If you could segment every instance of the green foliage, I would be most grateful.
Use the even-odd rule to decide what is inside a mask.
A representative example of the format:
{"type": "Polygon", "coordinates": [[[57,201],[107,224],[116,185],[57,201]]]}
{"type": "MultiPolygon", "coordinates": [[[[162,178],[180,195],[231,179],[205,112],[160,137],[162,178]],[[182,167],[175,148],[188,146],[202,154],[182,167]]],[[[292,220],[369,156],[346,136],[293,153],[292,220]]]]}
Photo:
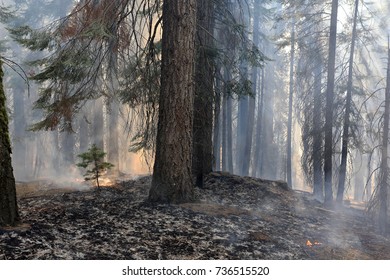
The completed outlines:
{"type": "Polygon", "coordinates": [[[88,169],[84,175],[84,179],[87,181],[92,180],[96,180],[97,186],[99,188],[99,179],[104,171],[111,169],[114,165],[108,162],[104,162],[103,159],[106,153],[100,149],[94,144],[93,144],[91,148],[86,152],[79,155],[78,156],[82,161],[76,165],[84,169],[91,168],[93,169],[88,169]]]}
{"type": "Polygon", "coordinates": [[[12,38],[17,42],[33,51],[42,51],[49,48],[51,43],[53,39],[52,35],[50,32],[34,30],[28,26],[19,26],[21,27],[8,28],[9,33],[10,33],[12,38]]]}
{"type": "Polygon", "coordinates": [[[13,18],[14,18],[13,12],[10,7],[5,7],[7,6],[0,5],[0,22],[4,23],[8,22],[13,18]]]}

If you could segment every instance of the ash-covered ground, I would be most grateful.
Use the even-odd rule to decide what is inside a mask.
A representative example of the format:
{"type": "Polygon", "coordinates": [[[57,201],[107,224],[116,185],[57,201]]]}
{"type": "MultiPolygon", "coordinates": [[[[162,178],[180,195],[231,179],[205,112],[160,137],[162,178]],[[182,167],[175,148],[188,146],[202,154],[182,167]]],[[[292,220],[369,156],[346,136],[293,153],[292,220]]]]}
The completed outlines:
{"type": "Polygon", "coordinates": [[[206,177],[205,188],[196,190],[198,202],[179,205],[159,205],[146,203],[151,177],[145,177],[131,181],[123,181],[111,187],[78,191],[48,188],[22,195],[18,198],[21,217],[24,224],[16,228],[0,228],[0,259],[202,259],[390,259],[390,240],[377,234],[370,218],[361,210],[348,207],[341,209],[326,209],[308,194],[289,190],[284,183],[231,175],[224,173],[212,173],[206,177]]]}

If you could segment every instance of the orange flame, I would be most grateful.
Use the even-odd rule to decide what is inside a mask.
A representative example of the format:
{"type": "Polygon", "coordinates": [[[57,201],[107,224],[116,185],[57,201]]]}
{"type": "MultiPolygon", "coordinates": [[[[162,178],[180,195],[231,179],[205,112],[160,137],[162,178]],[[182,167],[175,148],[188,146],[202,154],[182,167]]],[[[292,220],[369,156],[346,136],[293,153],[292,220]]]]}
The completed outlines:
{"type": "Polygon", "coordinates": [[[306,246],[311,247],[321,245],[323,244],[317,241],[314,241],[313,243],[309,240],[306,241],[306,246]]]}

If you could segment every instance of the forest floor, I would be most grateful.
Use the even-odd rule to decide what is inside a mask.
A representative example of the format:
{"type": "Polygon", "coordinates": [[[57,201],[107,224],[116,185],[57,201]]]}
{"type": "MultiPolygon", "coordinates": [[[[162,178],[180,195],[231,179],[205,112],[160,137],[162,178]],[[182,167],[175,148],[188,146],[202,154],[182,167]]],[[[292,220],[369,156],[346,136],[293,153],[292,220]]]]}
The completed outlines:
{"type": "Polygon", "coordinates": [[[18,187],[18,200],[21,217],[24,224],[17,228],[0,228],[0,259],[203,259],[390,259],[390,239],[377,234],[369,216],[363,210],[348,206],[338,210],[326,209],[307,193],[289,190],[284,183],[231,175],[224,173],[213,173],[207,176],[204,189],[196,189],[198,202],[178,205],[167,205],[149,204],[146,200],[151,181],[151,177],[142,177],[138,179],[119,182],[113,186],[96,189],[87,188],[76,191],[69,187],[54,188],[55,183],[44,182],[40,188],[28,189],[26,184],[18,187]]]}

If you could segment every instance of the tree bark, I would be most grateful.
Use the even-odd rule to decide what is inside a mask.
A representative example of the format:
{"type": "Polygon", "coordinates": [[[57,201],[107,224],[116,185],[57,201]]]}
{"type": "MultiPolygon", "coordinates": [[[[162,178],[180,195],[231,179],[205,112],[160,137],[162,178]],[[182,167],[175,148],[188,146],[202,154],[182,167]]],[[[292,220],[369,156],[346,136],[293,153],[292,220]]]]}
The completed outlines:
{"type": "Polygon", "coordinates": [[[348,148],[349,136],[350,118],[352,102],[353,71],[354,58],[355,44],[357,33],[357,20],[358,12],[359,0],[355,0],[355,8],[353,22],[352,40],[350,54],[348,74],[347,91],[345,110],[343,131],[342,144],[341,162],[339,170],[339,180],[338,187],[337,196],[336,200],[338,204],[342,204],[344,193],[346,176],[347,164],[348,148]]]}
{"type": "Polygon", "coordinates": [[[15,225],[19,220],[19,216],[16,197],[16,188],[11,159],[11,144],[9,135],[8,120],[6,104],[6,99],[2,81],[3,81],[2,61],[0,56],[0,226],[11,225],[15,225]]]}
{"type": "Polygon", "coordinates": [[[333,145],[333,109],[334,95],[335,73],[336,44],[337,36],[337,20],[338,4],[338,0],[332,0],[331,21],[330,27],[329,44],[328,69],[327,70],[328,77],[327,80],[326,103],[325,128],[324,158],[324,181],[325,199],[323,203],[328,204],[332,203],[333,199],[332,180],[332,167],[333,145]]]}
{"type": "Polygon", "coordinates": [[[159,104],[159,115],[156,145],[156,151],[152,184],[149,194],[149,200],[153,202],[174,203],[180,203],[194,200],[194,187],[192,179],[192,143],[194,88],[195,44],[196,18],[196,0],[171,1],[165,0],[163,4],[162,64],[161,75],[161,86],[159,104]]]}

